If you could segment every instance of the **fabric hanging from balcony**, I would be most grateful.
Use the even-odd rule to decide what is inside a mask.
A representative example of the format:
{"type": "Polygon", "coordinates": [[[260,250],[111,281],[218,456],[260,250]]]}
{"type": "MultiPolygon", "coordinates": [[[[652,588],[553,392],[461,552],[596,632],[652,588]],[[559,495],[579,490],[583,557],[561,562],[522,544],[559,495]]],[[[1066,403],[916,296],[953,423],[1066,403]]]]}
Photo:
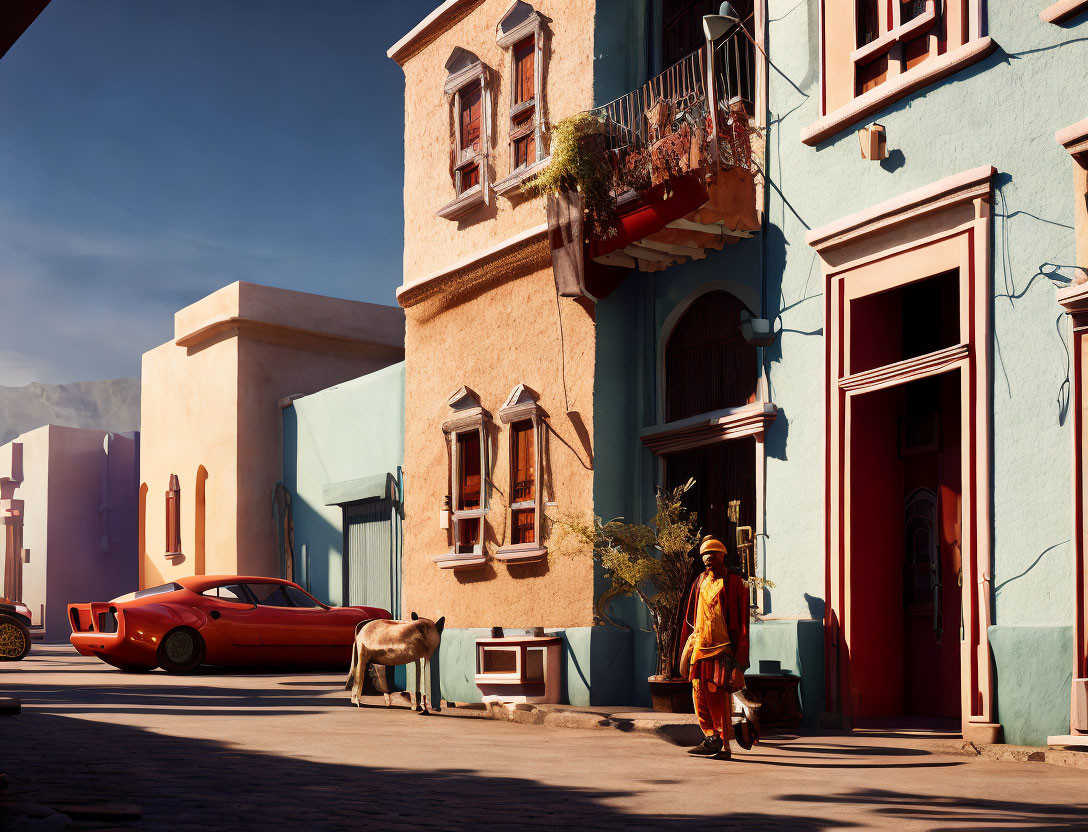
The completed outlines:
{"type": "Polygon", "coordinates": [[[569,192],[547,197],[547,217],[552,257],[552,269],[558,293],[563,297],[586,297],[583,237],[583,224],[584,206],[582,196],[577,192],[569,192]]]}

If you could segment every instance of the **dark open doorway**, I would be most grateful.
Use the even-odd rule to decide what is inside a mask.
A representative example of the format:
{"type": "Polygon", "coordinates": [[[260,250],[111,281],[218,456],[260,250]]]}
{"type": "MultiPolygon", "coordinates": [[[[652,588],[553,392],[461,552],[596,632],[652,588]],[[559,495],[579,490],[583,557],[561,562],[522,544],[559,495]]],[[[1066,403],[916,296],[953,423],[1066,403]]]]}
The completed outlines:
{"type": "Polygon", "coordinates": [[[960,375],[957,371],[898,385],[855,397],[850,414],[853,422],[850,480],[851,504],[848,518],[851,549],[849,587],[852,599],[851,682],[855,719],[901,717],[958,718],[961,710],[960,689],[961,569],[960,545],[961,509],[960,375]]]}

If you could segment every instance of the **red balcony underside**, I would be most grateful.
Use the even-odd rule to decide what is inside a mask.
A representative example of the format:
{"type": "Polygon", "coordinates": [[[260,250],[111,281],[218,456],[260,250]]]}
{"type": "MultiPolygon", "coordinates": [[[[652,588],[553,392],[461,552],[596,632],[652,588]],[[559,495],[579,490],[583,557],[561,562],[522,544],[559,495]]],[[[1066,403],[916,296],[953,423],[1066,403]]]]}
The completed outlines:
{"type": "Polygon", "coordinates": [[[587,246],[587,257],[601,264],[655,271],[689,259],[703,259],[707,248],[720,249],[726,244],[748,237],[759,228],[754,178],[751,171],[741,168],[729,168],[719,172],[708,186],[701,170],[656,186],[641,194],[637,200],[620,206],[617,213],[617,234],[604,239],[592,239],[587,246]]]}

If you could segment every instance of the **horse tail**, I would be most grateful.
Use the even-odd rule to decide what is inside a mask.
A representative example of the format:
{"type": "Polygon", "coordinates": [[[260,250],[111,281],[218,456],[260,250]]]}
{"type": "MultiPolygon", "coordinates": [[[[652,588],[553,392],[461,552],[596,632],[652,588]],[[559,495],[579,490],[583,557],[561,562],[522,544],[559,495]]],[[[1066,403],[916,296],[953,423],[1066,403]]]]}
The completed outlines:
{"type": "Polygon", "coordinates": [[[354,687],[357,669],[358,647],[357,637],[352,643],[351,648],[351,662],[347,678],[343,688],[345,690],[350,690],[354,687]]]}

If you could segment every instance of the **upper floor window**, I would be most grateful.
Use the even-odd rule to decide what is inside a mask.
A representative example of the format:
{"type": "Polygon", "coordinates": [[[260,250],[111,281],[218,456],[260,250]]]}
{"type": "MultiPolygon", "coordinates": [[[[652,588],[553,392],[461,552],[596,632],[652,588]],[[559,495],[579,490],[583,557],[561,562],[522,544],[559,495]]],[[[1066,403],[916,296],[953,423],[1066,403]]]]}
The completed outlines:
{"type": "Polygon", "coordinates": [[[727,408],[740,407],[755,401],[757,397],[758,365],[756,352],[744,339],[740,329],[742,312],[748,312],[743,303],[732,294],[722,291],[712,291],[698,297],[685,312],[669,335],[665,350],[665,422],[671,422],[727,408]]]}
{"type": "Polygon", "coordinates": [[[450,170],[454,191],[454,200],[437,210],[438,216],[449,219],[457,219],[488,200],[488,176],[490,107],[486,68],[478,57],[463,49],[456,47],[446,64],[447,74],[444,91],[449,103],[452,125],[450,170]]]}
{"type": "Polygon", "coordinates": [[[509,131],[510,174],[496,184],[496,192],[503,195],[515,189],[525,177],[525,173],[544,158],[544,99],[545,18],[523,0],[517,0],[497,24],[497,44],[508,53],[509,131]]]}
{"type": "Polygon", "coordinates": [[[985,57],[995,46],[984,34],[984,0],[825,0],[821,5],[821,118],[801,132],[803,141],[814,145],[899,98],[985,57]]]}

